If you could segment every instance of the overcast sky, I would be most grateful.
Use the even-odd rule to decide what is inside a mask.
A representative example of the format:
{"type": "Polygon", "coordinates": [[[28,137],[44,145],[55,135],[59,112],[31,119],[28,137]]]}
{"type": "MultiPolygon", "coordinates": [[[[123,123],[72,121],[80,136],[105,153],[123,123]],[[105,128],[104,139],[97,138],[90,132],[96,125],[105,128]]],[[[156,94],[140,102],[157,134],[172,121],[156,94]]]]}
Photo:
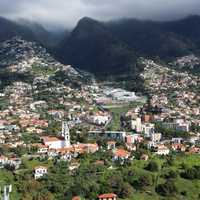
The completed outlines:
{"type": "Polygon", "coordinates": [[[164,20],[168,20],[180,18],[189,15],[196,14],[200,14],[200,0],[0,0],[0,15],[5,17],[14,19],[19,18],[23,18],[36,21],[41,23],[47,27],[73,27],[81,17],[87,16],[100,20],[109,20],[127,17],[128,18],[132,17],[142,19],[164,20]]]}

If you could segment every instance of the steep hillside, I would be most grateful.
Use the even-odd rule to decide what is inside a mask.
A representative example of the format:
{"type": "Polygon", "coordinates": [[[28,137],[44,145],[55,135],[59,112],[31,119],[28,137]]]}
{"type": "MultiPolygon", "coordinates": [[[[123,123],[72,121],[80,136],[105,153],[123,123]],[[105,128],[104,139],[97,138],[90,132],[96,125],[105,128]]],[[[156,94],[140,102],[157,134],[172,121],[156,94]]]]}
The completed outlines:
{"type": "Polygon", "coordinates": [[[57,57],[64,63],[69,63],[77,65],[81,68],[92,72],[99,75],[115,75],[128,74],[131,72],[137,73],[138,69],[136,65],[137,58],[141,56],[147,57],[158,58],[166,62],[174,60],[180,57],[192,54],[199,54],[200,50],[200,38],[199,40],[200,32],[199,28],[200,26],[200,16],[191,16],[181,20],[165,22],[144,21],[133,19],[127,19],[116,21],[106,22],[108,23],[101,22],[88,18],[81,19],[78,24],[69,36],[67,36],[61,44],[57,53],[57,57]]]}
{"type": "Polygon", "coordinates": [[[36,22],[27,20],[25,19],[20,19],[16,21],[18,22],[17,23],[23,26],[32,31],[37,41],[41,43],[44,46],[48,48],[55,48],[64,37],[68,37],[66,36],[69,35],[69,31],[67,30],[60,30],[50,31],[45,28],[40,24],[36,22]]]}
{"type": "Polygon", "coordinates": [[[134,67],[135,60],[136,60],[134,51],[128,47],[125,43],[119,40],[101,23],[92,19],[88,18],[82,18],[79,22],[75,29],[72,32],[70,36],[65,39],[62,43],[58,53],[58,57],[64,62],[79,66],[82,69],[88,70],[96,74],[110,75],[110,73],[115,74],[120,74],[125,72],[129,72],[130,69],[134,67]]]}
{"type": "Polygon", "coordinates": [[[121,40],[125,42],[138,53],[144,56],[151,56],[155,57],[158,56],[162,59],[172,59],[179,56],[183,56],[194,51],[198,52],[200,48],[200,44],[199,40],[200,32],[199,28],[200,26],[200,16],[192,16],[181,20],[168,22],[163,22],[143,21],[132,19],[123,20],[115,22],[106,23],[106,27],[117,37],[121,40]]]}
{"type": "Polygon", "coordinates": [[[10,39],[13,37],[18,36],[24,39],[25,40],[37,42],[48,48],[54,48],[61,41],[64,36],[64,35],[68,35],[68,31],[62,32],[50,32],[45,29],[41,24],[34,22],[22,19],[15,21],[13,21],[0,17],[0,28],[1,26],[0,33],[0,42],[2,42],[10,39]]]}
{"type": "Polygon", "coordinates": [[[59,75],[59,83],[63,83],[67,82],[70,85],[77,85],[82,83],[83,77],[73,68],[69,65],[64,65],[55,60],[44,48],[33,42],[26,41],[21,38],[17,37],[13,37],[11,40],[7,40],[0,44],[0,58],[1,62],[0,73],[0,81],[1,79],[0,85],[2,89],[7,85],[11,84],[14,81],[24,81],[28,83],[32,83],[36,79],[40,79],[48,82],[57,81],[59,75]],[[58,74],[62,74],[62,78],[60,75],[58,74]]]}

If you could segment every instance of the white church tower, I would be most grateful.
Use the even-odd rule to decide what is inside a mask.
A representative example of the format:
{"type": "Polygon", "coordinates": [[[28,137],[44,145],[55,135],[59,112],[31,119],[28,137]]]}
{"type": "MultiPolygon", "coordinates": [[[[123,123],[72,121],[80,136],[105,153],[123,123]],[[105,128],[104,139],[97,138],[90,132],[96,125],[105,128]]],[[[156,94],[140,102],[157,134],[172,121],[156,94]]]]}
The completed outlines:
{"type": "Polygon", "coordinates": [[[62,133],[61,134],[63,138],[64,136],[65,140],[65,147],[67,147],[71,146],[70,141],[70,133],[68,125],[66,121],[63,121],[62,124],[62,133]]]}

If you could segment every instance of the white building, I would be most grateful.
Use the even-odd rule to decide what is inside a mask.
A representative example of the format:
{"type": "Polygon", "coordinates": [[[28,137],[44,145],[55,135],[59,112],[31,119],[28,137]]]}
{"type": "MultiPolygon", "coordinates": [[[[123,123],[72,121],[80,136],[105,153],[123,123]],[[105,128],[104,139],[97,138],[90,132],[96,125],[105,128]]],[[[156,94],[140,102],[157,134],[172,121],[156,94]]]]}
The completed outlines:
{"type": "Polygon", "coordinates": [[[107,115],[93,115],[95,116],[90,116],[90,119],[89,120],[93,123],[99,125],[105,125],[109,120],[109,116],[107,115]]]}
{"type": "Polygon", "coordinates": [[[164,122],[163,125],[165,128],[170,129],[174,129],[178,131],[182,131],[189,132],[190,127],[190,123],[186,121],[185,121],[182,119],[174,119],[173,122],[164,122]]]}
{"type": "Polygon", "coordinates": [[[66,153],[62,153],[60,159],[61,157],[61,160],[67,161],[71,161],[72,157],[72,153],[70,152],[64,152],[66,153]]]}
{"type": "Polygon", "coordinates": [[[162,134],[160,133],[155,133],[151,134],[151,141],[153,142],[157,142],[155,143],[160,142],[161,138],[162,138],[162,134]]]}
{"type": "Polygon", "coordinates": [[[67,122],[64,121],[62,124],[62,134],[61,134],[65,141],[65,146],[63,147],[70,147],[71,143],[70,142],[70,133],[69,128],[67,122]]]}
{"type": "Polygon", "coordinates": [[[136,117],[138,118],[131,120],[131,129],[136,131],[137,132],[142,132],[142,122],[140,117],[136,117]]]}
{"type": "Polygon", "coordinates": [[[41,178],[42,177],[46,174],[47,174],[47,168],[43,166],[37,166],[36,168],[35,166],[34,173],[34,178],[37,179],[41,178]]]}
{"type": "Polygon", "coordinates": [[[130,92],[120,88],[105,88],[105,90],[103,91],[105,95],[109,96],[107,97],[112,97],[113,100],[121,101],[125,102],[129,102],[137,100],[138,98],[135,94],[135,92],[130,92]]]}
{"type": "Polygon", "coordinates": [[[151,123],[146,123],[142,125],[142,132],[143,132],[145,137],[151,137],[152,133],[153,135],[155,131],[155,124],[151,123]]]}
{"type": "Polygon", "coordinates": [[[171,142],[172,140],[172,143],[179,144],[183,142],[184,141],[183,138],[172,138],[171,142]]]}
{"type": "Polygon", "coordinates": [[[126,145],[127,144],[135,144],[136,142],[140,142],[139,143],[143,141],[144,139],[142,135],[140,134],[127,134],[125,138],[126,145]]]}
{"type": "Polygon", "coordinates": [[[159,155],[168,155],[170,152],[169,148],[162,144],[160,145],[158,145],[156,150],[156,154],[159,155]]]}
{"type": "Polygon", "coordinates": [[[48,149],[57,149],[64,148],[65,146],[65,140],[64,138],[52,137],[43,137],[42,139],[44,144],[50,148],[48,149]]]}
{"type": "Polygon", "coordinates": [[[127,132],[119,131],[106,131],[96,130],[94,131],[89,131],[88,133],[90,138],[100,138],[98,137],[109,140],[125,141],[125,138],[127,134],[125,133],[127,132]]]}
{"type": "Polygon", "coordinates": [[[44,145],[49,147],[49,149],[59,149],[63,148],[70,147],[71,143],[70,145],[70,134],[69,129],[67,123],[68,122],[63,122],[62,125],[62,130],[61,137],[44,137],[42,138],[43,140],[44,145]]]}
{"type": "Polygon", "coordinates": [[[33,144],[32,146],[37,148],[37,153],[40,154],[46,154],[48,151],[48,146],[38,143],[39,144],[33,144]]]}

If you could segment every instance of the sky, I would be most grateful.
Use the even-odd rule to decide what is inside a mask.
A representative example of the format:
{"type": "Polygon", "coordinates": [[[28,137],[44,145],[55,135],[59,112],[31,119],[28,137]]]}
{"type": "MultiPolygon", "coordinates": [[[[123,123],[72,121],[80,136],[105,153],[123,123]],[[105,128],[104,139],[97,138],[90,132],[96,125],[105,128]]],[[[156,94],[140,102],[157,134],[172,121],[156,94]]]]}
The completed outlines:
{"type": "Polygon", "coordinates": [[[182,18],[189,15],[200,15],[200,0],[0,0],[0,15],[7,18],[14,19],[22,18],[38,22],[44,25],[45,27],[50,29],[55,28],[59,28],[74,27],[79,19],[86,16],[91,17],[98,20],[105,21],[112,20],[116,20],[120,18],[135,18],[139,19],[162,20],[170,20],[182,18]]]}

